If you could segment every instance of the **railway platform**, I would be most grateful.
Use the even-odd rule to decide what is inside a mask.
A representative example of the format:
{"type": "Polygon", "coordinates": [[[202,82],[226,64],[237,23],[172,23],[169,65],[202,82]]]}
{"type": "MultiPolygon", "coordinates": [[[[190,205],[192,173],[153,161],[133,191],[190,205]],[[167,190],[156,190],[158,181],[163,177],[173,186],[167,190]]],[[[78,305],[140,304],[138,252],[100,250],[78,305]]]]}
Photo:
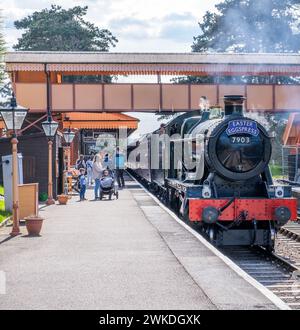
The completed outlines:
{"type": "MultiPolygon", "coordinates": [[[[120,192],[120,200],[78,202],[78,197],[73,197],[67,206],[53,205],[43,209],[39,212],[45,219],[40,237],[27,237],[25,227],[22,227],[22,235],[9,239],[8,233],[10,228],[0,228],[0,270],[6,277],[6,293],[0,295],[0,309],[279,309],[279,305],[251,283],[236,269],[225,262],[189,230],[174,219],[170,213],[160,205],[134,181],[127,177],[126,188],[120,192]]],[[[92,199],[92,190],[88,190],[88,198],[92,199]]]]}

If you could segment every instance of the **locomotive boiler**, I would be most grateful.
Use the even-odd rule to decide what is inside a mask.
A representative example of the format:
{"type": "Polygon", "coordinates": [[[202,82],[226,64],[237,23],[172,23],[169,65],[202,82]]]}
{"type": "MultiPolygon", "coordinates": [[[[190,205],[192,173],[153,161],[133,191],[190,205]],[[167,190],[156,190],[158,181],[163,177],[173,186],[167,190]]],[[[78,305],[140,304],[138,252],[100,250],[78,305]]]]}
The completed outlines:
{"type": "Polygon", "coordinates": [[[202,111],[192,111],[176,117],[167,124],[154,132],[148,134],[129,149],[129,168],[137,176],[165,203],[186,221],[196,224],[205,232],[211,241],[217,245],[261,245],[272,251],[277,230],[290,220],[296,220],[297,216],[296,200],[291,196],[291,186],[274,185],[268,164],[270,160],[272,149],[271,140],[266,129],[257,121],[245,116],[243,106],[245,98],[239,95],[224,96],[224,112],[206,110],[202,111]]]}

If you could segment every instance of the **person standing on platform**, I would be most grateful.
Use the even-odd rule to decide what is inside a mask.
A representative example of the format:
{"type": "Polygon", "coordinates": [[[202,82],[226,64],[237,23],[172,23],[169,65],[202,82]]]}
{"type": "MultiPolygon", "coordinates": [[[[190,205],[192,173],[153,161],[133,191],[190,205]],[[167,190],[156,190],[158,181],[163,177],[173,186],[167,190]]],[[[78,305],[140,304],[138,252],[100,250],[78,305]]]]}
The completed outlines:
{"type": "Polygon", "coordinates": [[[88,186],[92,185],[93,183],[93,156],[90,156],[88,160],[86,161],[87,177],[87,182],[88,186]]]}
{"type": "Polygon", "coordinates": [[[100,193],[100,188],[101,190],[100,183],[100,179],[102,175],[103,168],[101,162],[101,158],[99,154],[97,154],[94,159],[93,167],[92,168],[93,178],[95,182],[94,192],[95,196],[95,200],[99,199],[100,193]]]}
{"type": "Polygon", "coordinates": [[[79,159],[77,159],[75,166],[76,169],[80,171],[80,169],[82,169],[83,168],[86,172],[86,163],[84,159],[84,156],[82,155],[80,155],[79,159]]]}
{"type": "Polygon", "coordinates": [[[119,188],[124,188],[125,186],[124,177],[125,159],[124,155],[120,152],[120,148],[118,147],[117,146],[114,160],[114,165],[116,173],[117,180],[119,188]]]}
{"type": "Polygon", "coordinates": [[[107,153],[104,155],[103,164],[104,169],[109,169],[111,164],[110,163],[109,154],[107,153]]]}

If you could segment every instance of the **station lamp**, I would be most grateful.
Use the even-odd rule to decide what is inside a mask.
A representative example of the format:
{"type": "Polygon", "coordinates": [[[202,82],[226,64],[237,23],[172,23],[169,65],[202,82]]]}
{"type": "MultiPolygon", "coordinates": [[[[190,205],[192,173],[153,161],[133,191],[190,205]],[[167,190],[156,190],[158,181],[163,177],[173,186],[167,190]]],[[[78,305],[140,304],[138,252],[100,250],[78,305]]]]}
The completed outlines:
{"type": "Polygon", "coordinates": [[[0,112],[4,122],[7,129],[7,130],[11,130],[15,131],[21,129],[26,116],[28,112],[28,109],[17,104],[16,98],[13,92],[10,102],[6,105],[0,108],[0,112]]]}
{"type": "Polygon", "coordinates": [[[19,182],[18,163],[18,152],[17,148],[18,142],[16,131],[21,129],[28,111],[28,109],[17,104],[16,98],[13,92],[9,103],[0,108],[0,112],[3,120],[8,131],[11,130],[13,131],[13,135],[11,140],[12,150],[12,192],[13,206],[12,215],[13,225],[11,233],[10,232],[11,236],[15,236],[20,234],[19,223],[19,191],[18,186],[19,182]]]}
{"type": "Polygon", "coordinates": [[[75,136],[75,133],[71,131],[70,127],[69,129],[64,131],[63,134],[65,141],[69,146],[72,142],[75,136]]]}
{"type": "Polygon", "coordinates": [[[42,121],[42,126],[45,134],[48,139],[50,139],[54,138],[55,135],[58,128],[58,122],[54,121],[51,116],[48,116],[47,120],[43,122],[42,121]]]}
{"type": "Polygon", "coordinates": [[[67,145],[68,146],[64,147],[64,168],[65,166],[64,173],[64,181],[63,179],[64,185],[64,190],[67,195],[69,190],[68,186],[68,182],[67,175],[70,165],[70,146],[76,134],[74,133],[76,132],[71,131],[71,130],[70,126],[69,129],[65,130],[63,133],[64,138],[67,145]]]}
{"type": "Polygon", "coordinates": [[[47,205],[51,205],[55,203],[54,199],[53,198],[53,169],[52,158],[53,150],[52,152],[53,146],[53,140],[56,134],[58,127],[58,122],[54,121],[51,114],[50,109],[48,109],[48,113],[47,120],[41,123],[45,134],[48,139],[48,198],[46,202],[47,205]]]}

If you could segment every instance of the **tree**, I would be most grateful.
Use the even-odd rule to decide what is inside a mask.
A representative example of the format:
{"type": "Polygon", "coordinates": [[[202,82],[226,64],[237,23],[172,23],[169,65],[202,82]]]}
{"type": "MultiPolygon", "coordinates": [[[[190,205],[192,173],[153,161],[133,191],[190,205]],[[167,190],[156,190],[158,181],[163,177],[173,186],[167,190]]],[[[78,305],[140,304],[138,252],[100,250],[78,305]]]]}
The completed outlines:
{"type": "Polygon", "coordinates": [[[300,37],[298,19],[300,0],[226,0],[216,5],[217,12],[208,12],[204,15],[203,20],[199,25],[201,32],[198,36],[194,37],[194,42],[191,49],[195,52],[211,51],[220,52],[296,52],[300,50],[300,37]]]}
{"type": "Polygon", "coordinates": [[[288,113],[263,113],[252,112],[244,114],[247,116],[261,123],[271,137],[272,149],[271,164],[276,165],[281,167],[282,163],[282,138],[288,119],[288,113]]]}
{"type": "Polygon", "coordinates": [[[2,32],[3,26],[2,12],[0,9],[0,102],[5,103],[7,99],[11,94],[12,88],[11,84],[6,73],[5,74],[4,57],[6,49],[6,45],[4,37],[2,32]]]}
{"type": "MultiPolygon", "coordinates": [[[[192,52],[278,52],[300,52],[300,34],[298,21],[300,9],[300,0],[225,0],[215,6],[217,11],[213,12],[207,11],[199,24],[200,30],[200,34],[193,39],[192,52]]],[[[268,132],[275,136],[272,140],[273,149],[272,158],[277,164],[281,164],[281,139],[287,119],[281,114],[265,114],[259,117],[259,121],[264,121],[264,126],[268,128],[268,132]]],[[[224,84],[228,83],[233,84],[241,84],[254,83],[259,84],[270,83],[299,84],[300,80],[296,77],[286,77],[252,76],[218,76],[218,82],[224,84]]],[[[210,76],[205,77],[201,76],[188,76],[172,79],[176,83],[191,83],[193,84],[214,83],[214,77],[210,76]]],[[[162,115],[161,119],[167,118],[162,115]]]]}
{"type": "Polygon", "coordinates": [[[111,46],[114,47],[118,40],[109,30],[99,28],[93,24],[84,20],[84,17],[87,13],[88,6],[80,7],[79,5],[69,9],[64,9],[60,6],[52,5],[50,9],[45,9],[36,12],[20,20],[14,22],[16,28],[20,30],[25,30],[18,42],[13,48],[17,50],[46,51],[108,51],[111,46]]]}
{"type": "MultiPolygon", "coordinates": [[[[193,39],[192,52],[252,52],[258,53],[263,52],[298,52],[300,49],[300,34],[298,21],[300,8],[300,0],[225,0],[215,6],[216,12],[207,11],[204,16],[202,22],[199,22],[200,34],[193,39]]],[[[300,83],[299,79],[291,77],[244,76],[235,77],[229,76],[218,77],[219,83],[270,83],[269,79],[281,83],[289,83],[296,84],[300,83]]],[[[184,78],[175,79],[175,82],[184,83],[207,83],[211,77],[195,77],[189,76],[184,78]]]]}
{"type": "Polygon", "coordinates": [[[4,82],[5,76],[4,67],[3,63],[4,63],[5,43],[4,37],[2,31],[3,23],[1,13],[0,11],[0,86],[2,86],[4,82]]]}
{"type": "MultiPolygon", "coordinates": [[[[84,7],[76,6],[67,10],[57,5],[52,5],[50,9],[43,9],[42,11],[36,12],[18,21],[14,22],[16,28],[25,31],[19,39],[17,44],[12,47],[17,50],[36,51],[109,51],[110,47],[114,47],[118,41],[116,37],[107,29],[101,29],[91,23],[84,20],[88,7],[84,7]]],[[[63,81],[71,83],[76,82],[103,82],[107,83],[111,82],[113,77],[108,75],[74,76],[63,75],[63,81]]]]}
{"type": "MultiPolygon", "coordinates": [[[[299,19],[300,4],[300,0],[226,0],[216,5],[217,12],[208,12],[204,15],[203,20],[199,25],[201,33],[195,37],[192,47],[192,52],[208,52],[212,51],[217,52],[273,52],[277,53],[300,52],[300,35],[298,17],[299,19]]],[[[285,116],[266,114],[265,120],[270,133],[274,133],[272,159],[279,164],[281,160],[281,139],[286,122],[285,116]]],[[[299,84],[300,80],[296,77],[279,77],[255,76],[248,76],[234,77],[228,76],[219,78],[220,83],[268,83],[270,78],[276,83],[290,84],[289,83],[299,84]]],[[[197,83],[203,83],[203,77],[196,77],[197,83]]],[[[194,77],[187,77],[187,82],[193,81],[194,77]]]]}

